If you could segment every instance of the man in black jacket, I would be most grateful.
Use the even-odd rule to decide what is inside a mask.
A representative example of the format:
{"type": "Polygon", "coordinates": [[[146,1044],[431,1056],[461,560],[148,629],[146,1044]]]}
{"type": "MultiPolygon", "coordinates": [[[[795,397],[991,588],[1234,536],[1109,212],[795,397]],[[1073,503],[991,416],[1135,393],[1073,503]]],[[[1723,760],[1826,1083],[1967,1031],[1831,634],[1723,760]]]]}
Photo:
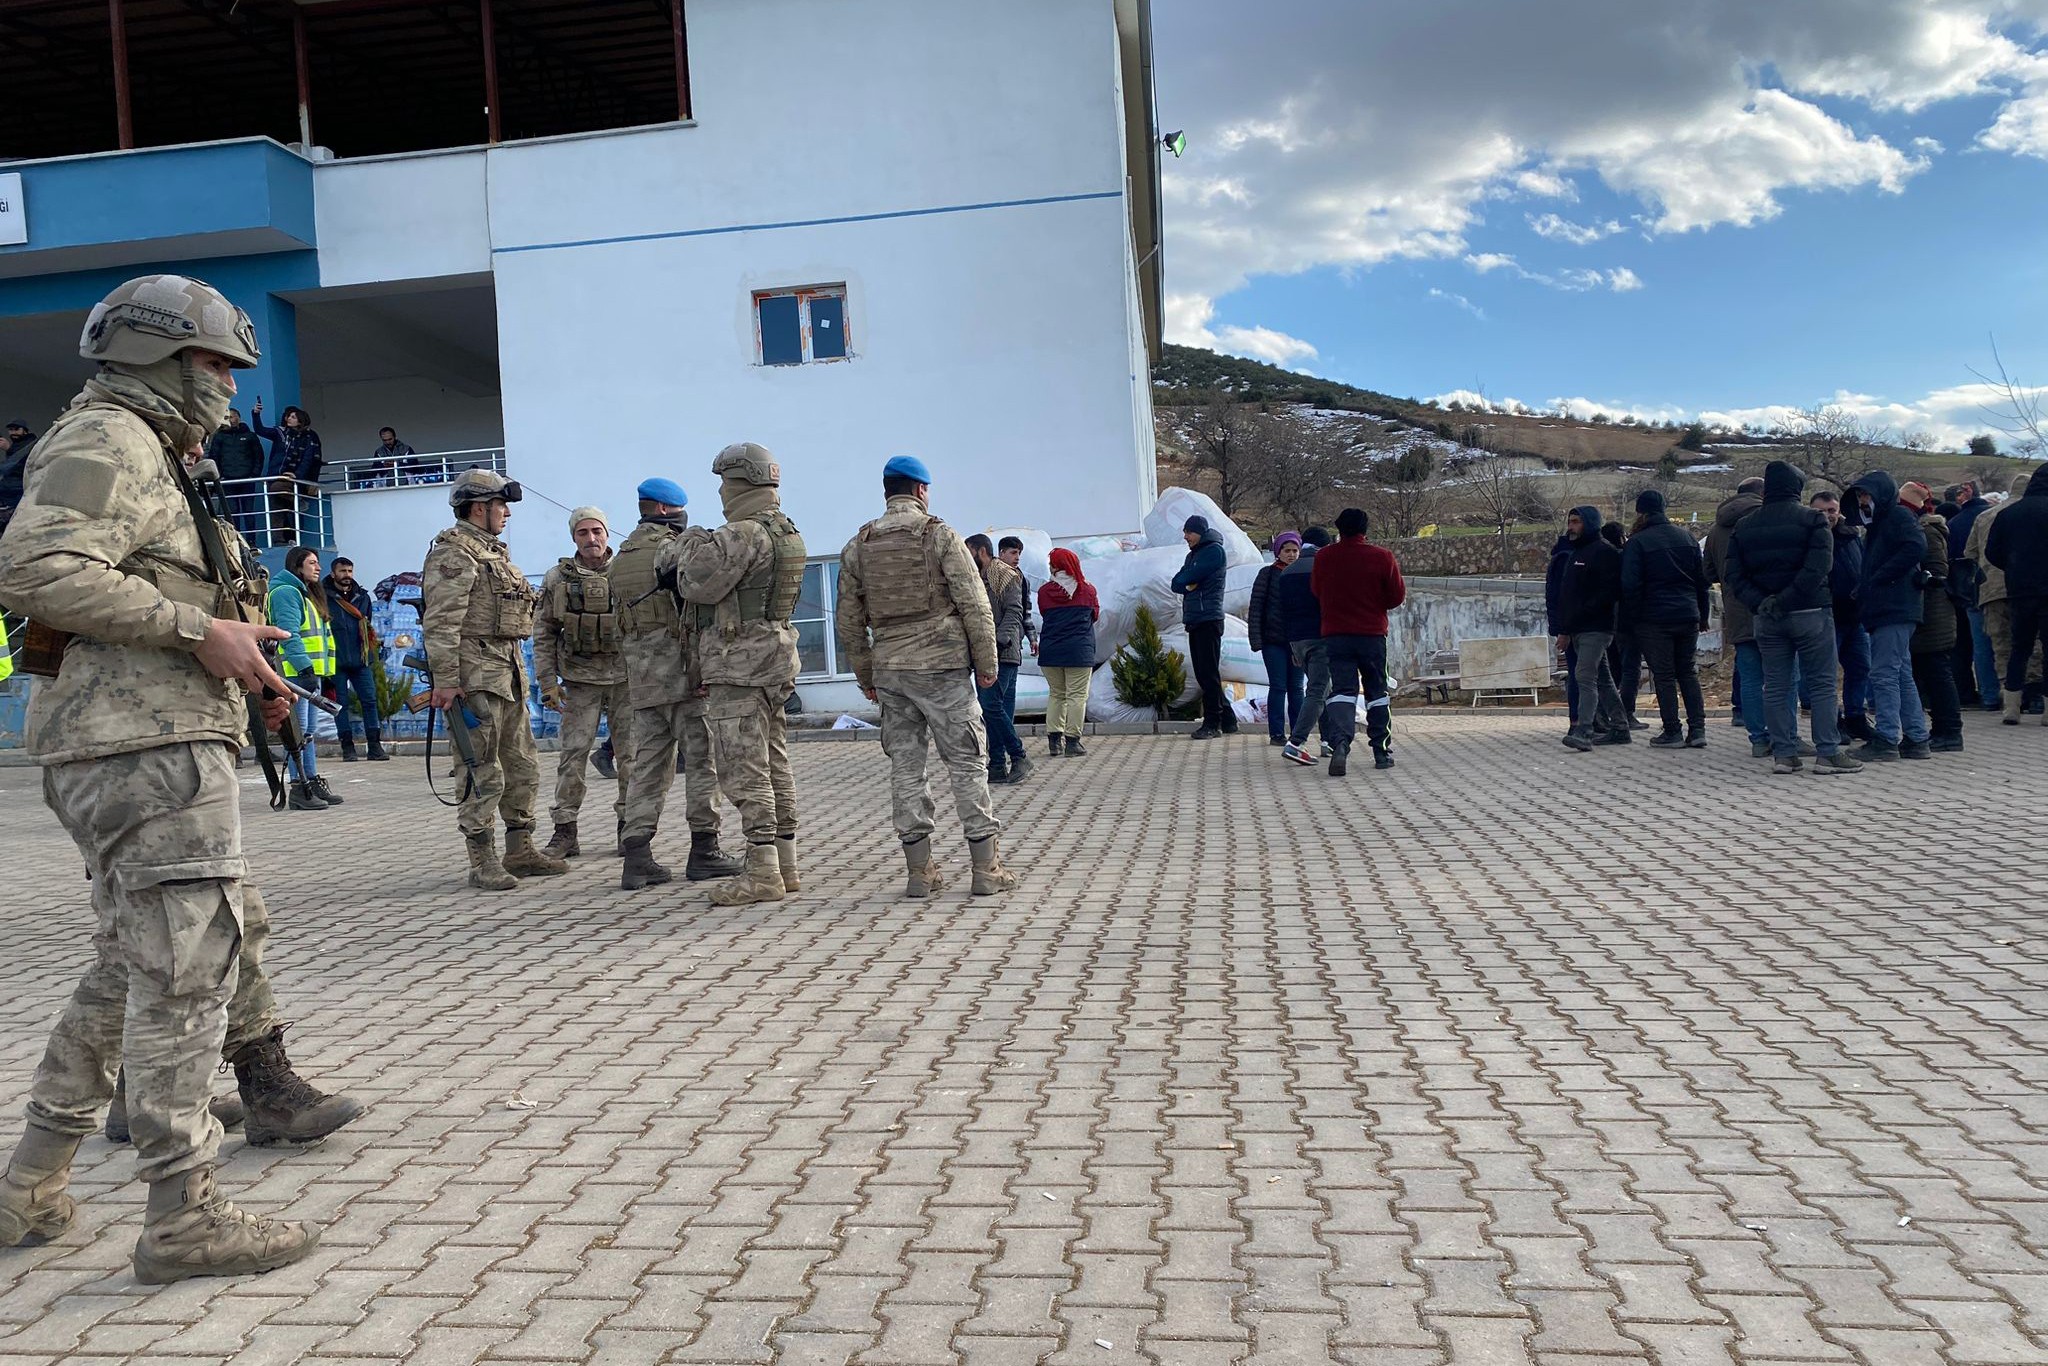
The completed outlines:
{"type": "Polygon", "coordinates": [[[1575,652],[1575,666],[1580,716],[1562,742],[1568,747],[1585,753],[1598,744],[1630,744],[1628,721],[1606,653],[1615,633],[1621,589],[1621,554],[1600,535],[1601,513],[1589,504],[1571,510],[1566,527],[1571,550],[1559,583],[1556,627],[1563,646],[1575,652]]]}
{"type": "MultiPolygon", "coordinates": [[[[2025,689],[2029,663],[2042,636],[2048,609],[2048,473],[2036,472],[2030,479],[2024,496],[1995,515],[1985,547],[1986,559],[2003,572],[2010,618],[2010,647],[2004,681],[2006,723],[2015,725],[2025,689]]],[[[2048,726],[2048,712],[2044,712],[2043,724],[2048,726]]]]}
{"type": "Polygon", "coordinates": [[[256,546],[266,544],[258,538],[265,529],[265,497],[262,488],[232,482],[262,478],[267,457],[262,441],[245,423],[239,410],[230,409],[225,420],[208,441],[207,457],[213,460],[224,483],[233,485],[225,490],[229,509],[238,530],[256,546]]]}
{"type": "Polygon", "coordinates": [[[1828,522],[1833,540],[1833,556],[1829,586],[1841,680],[1838,732],[1847,737],[1867,742],[1874,734],[1868,716],[1871,651],[1869,635],[1862,624],[1856,593],[1862,575],[1863,545],[1859,528],[1842,514],[1839,496],[1831,490],[1822,490],[1812,495],[1808,505],[1828,522]]]}
{"type": "Polygon", "coordinates": [[[1725,580],[1727,587],[1752,613],[1763,673],[1764,703],[1776,774],[1801,772],[1793,678],[1795,658],[1804,677],[1811,705],[1817,774],[1856,773],[1863,765],[1841,753],[1837,720],[1836,651],[1829,584],[1834,558],[1833,536],[1823,515],[1799,502],[1806,476],[1787,462],[1773,461],[1766,468],[1763,506],[1735,527],[1726,547],[1725,580]]]}
{"type": "Polygon", "coordinates": [[[1635,501],[1640,526],[1622,550],[1621,585],[1623,609],[1652,673],[1663,731],[1649,742],[1655,747],[1706,747],[1704,702],[1697,671],[1697,639],[1709,616],[1707,576],[1701,550],[1690,534],[1670,523],[1663,493],[1645,489],[1635,501]],[[1684,697],[1686,728],[1682,734],[1679,725],[1679,698],[1684,697]]]}

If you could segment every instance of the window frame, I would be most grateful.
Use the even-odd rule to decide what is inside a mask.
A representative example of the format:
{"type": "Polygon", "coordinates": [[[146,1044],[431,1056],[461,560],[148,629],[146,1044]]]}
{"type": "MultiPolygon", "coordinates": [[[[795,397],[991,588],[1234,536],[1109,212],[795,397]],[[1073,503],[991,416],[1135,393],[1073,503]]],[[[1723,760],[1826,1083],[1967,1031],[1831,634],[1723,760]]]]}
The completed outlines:
{"type": "Polygon", "coordinates": [[[836,616],[838,589],[838,575],[835,571],[840,562],[840,556],[807,558],[806,573],[813,566],[819,566],[821,573],[820,598],[823,617],[791,616],[792,627],[801,622],[822,621],[825,658],[825,670],[821,672],[805,672],[800,655],[797,681],[813,683],[842,681],[853,677],[851,670],[842,670],[836,633],[836,616]]]}
{"type": "Polygon", "coordinates": [[[851,341],[849,289],[844,282],[752,290],[751,295],[755,347],[754,364],[761,368],[790,369],[808,365],[837,363],[854,359],[857,354],[851,341]],[[762,305],[765,300],[794,297],[798,311],[799,360],[792,362],[771,362],[767,361],[762,318],[762,305]],[[819,298],[836,299],[839,304],[839,320],[842,348],[841,355],[820,357],[814,354],[811,302],[819,298]]]}

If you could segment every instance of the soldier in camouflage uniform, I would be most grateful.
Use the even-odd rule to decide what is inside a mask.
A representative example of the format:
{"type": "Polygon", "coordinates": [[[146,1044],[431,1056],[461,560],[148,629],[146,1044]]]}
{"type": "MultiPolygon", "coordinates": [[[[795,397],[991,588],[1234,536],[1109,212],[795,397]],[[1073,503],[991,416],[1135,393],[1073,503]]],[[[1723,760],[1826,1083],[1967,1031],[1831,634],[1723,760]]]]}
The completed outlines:
{"type": "Polygon", "coordinates": [[[610,580],[620,606],[633,734],[631,766],[624,807],[622,890],[634,890],[671,881],[671,872],[653,858],[651,846],[675,772],[678,750],[682,753],[687,820],[692,842],[685,875],[692,881],[735,876],[743,865],[718,848],[719,818],[714,804],[718,780],[707,716],[707,697],[693,673],[688,625],[682,618],[671,580],[666,582],[660,566],[661,552],[683,534],[688,522],[685,491],[671,480],[651,477],[638,487],[640,522],[615,556],[610,580]]]}
{"type": "MultiPolygon", "coordinates": [[[[568,522],[578,550],[547,571],[541,586],[539,622],[534,635],[534,660],[544,702],[561,713],[560,743],[552,817],[554,828],[545,852],[562,859],[579,856],[578,817],[586,790],[585,767],[595,744],[600,717],[608,717],[617,755],[630,759],[630,739],[625,664],[620,645],[618,605],[611,592],[608,520],[599,508],[583,507],[572,510],[568,522]]],[[[630,761],[614,796],[617,826],[623,838],[623,811],[630,761]]]]}
{"type": "Polygon", "coordinates": [[[908,869],[906,896],[923,897],[942,887],[943,877],[929,850],[935,809],[927,773],[928,741],[946,767],[972,859],[972,894],[985,895],[1014,889],[1016,878],[1001,863],[998,840],[1002,826],[991,810],[987,768],[987,742],[975,686],[993,686],[999,663],[993,615],[979,572],[959,535],[928,510],[930,472],[915,457],[897,456],[884,468],[885,515],[863,526],[842,552],[836,627],[863,694],[881,706],[884,748],[891,762],[894,820],[908,869]]]}
{"type": "MultiPolygon", "coordinates": [[[[302,1223],[268,1220],[236,1209],[217,1191],[213,1163],[222,1130],[209,1111],[210,1078],[221,1054],[249,937],[259,936],[260,901],[246,879],[234,762],[246,726],[245,690],[275,694],[261,708],[274,729],[288,712],[284,684],[264,658],[261,645],[283,634],[242,614],[261,594],[244,570],[225,583],[205,548],[215,520],[196,505],[178,457],[219,425],[234,392],[232,369],[258,363],[250,320],[208,285],[162,274],[122,284],[88,316],[80,351],[101,368],[33,452],[24,500],[0,544],[0,600],[48,628],[72,633],[57,676],[34,690],[26,741],[43,768],[45,798],[82,850],[93,880],[96,955],[54,1031],[33,1086],[27,1129],[0,1182],[0,1247],[56,1237],[76,1214],[66,1188],[73,1154],[113,1095],[116,1067],[126,1055],[128,1116],[149,1198],[133,1265],[144,1283],[264,1271],[305,1257],[319,1237],[302,1223]]],[[[245,1015],[270,1011],[268,989],[243,998],[245,1015]]]]}
{"type": "Polygon", "coordinates": [[[469,737],[479,769],[459,808],[458,824],[467,844],[470,886],[489,890],[511,890],[519,877],[566,873],[567,863],[536,846],[532,837],[539,765],[527,710],[528,690],[520,649],[533,630],[534,593],[499,537],[522,493],[517,483],[491,471],[472,469],[458,475],[449,494],[458,521],[436,537],[426,558],[421,587],[422,632],[434,683],[429,703],[447,713],[449,727],[470,726],[464,711],[477,718],[469,737]],[[501,814],[507,832],[504,861],[497,854],[494,823],[501,814]]]}
{"type": "Polygon", "coordinates": [[[738,811],[749,847],[744,875],[713,891],[713,904],[734,905],[776,901],[800,889],[795,847],[797,814],[787,746],[785,709],[798,669],[796,634],[789,622],[801,589],[806,552],[803,540],[779,504],[780,468],[766,449],[752,442],[725,447],[711,467],[720,477],[725,524],[717,530],[690,529],[661,550],[661,565],[673,569],[686,614],[694,616],[693,663],[708,691],[707,708],[716,763],[724,793],[738,811]]]}

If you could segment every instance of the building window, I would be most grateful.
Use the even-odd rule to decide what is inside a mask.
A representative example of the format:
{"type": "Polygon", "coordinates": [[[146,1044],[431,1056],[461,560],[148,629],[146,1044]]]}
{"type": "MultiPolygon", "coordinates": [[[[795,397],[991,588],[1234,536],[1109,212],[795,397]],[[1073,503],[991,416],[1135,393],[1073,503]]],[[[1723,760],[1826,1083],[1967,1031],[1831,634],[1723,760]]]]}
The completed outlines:
{"type": "Polygon", "coordinates": [[[847,332],[846,290],[843,284],[782,291],[757,292],[754,296],[759,363],[766,365],[789,365],[849,358],[851,350],[847,332]]]}
{"type": "Polygon", "coordinates": [[[845,676],[837,660],[835,620],[840,563],[833,561],[812,561],[806,567],[792,621],[798,635],[799,677],[814,680],[845,676]]]}

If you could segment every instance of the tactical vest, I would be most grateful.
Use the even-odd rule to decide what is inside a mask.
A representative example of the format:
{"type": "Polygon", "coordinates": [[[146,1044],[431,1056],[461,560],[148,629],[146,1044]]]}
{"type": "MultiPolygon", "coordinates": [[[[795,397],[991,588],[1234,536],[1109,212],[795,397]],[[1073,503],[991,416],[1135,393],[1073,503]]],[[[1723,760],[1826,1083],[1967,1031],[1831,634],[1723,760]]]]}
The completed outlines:
{"type": "Polygon", "coordinates": [[[586,657],[615,654],[619,649],[619,617],[612,585],[606,576],[589,574],[573,568],[571,561],[564,561],[563,568],[555,583],[552,613],[558,621],[562,647],[571,655],[586,657]]]}
{"type": "Polygon", "coordinates": [[[732,594],[718,604],[698,604],[696,618],[699,627],[719,626],[729,636],[741,622],[767,621],[778,626],[789,622],[801,592],[807,554],[806,544],[792,521],[778,509],[752,519],[768,533],[772,554],[743,578],[732,594]]]}
{"type": "Polygon", "coordinates": [[[657,538],[650,536],[642,539],[636,531],[614,556],[610,571],[610,589],[617,602],[620,627],[628,634],[641,635],[660,632],[679,636],[682,629],[676,595],[658,585],[658,555],[674,533],[657,538]]]}
{"type": "Polygon", "coordinates": [[[454,526],[437,535],[434,545],[455,544],[472,557],[478,565],[478,575],[472,585],[460,631],[462,637],[475,639],[524,640],[532,634],[536,593],[505,554],[480,552],[470,534],[454,526]]]}
{"type": "Polygon", "coordinates": [[[860,566],[870,624],[877,625],[948,614],[954,607],[937,562],[937,535],[942,519],[927,514],[921,522],[870,523],[857,538],[863,549],[860,566]]]}

